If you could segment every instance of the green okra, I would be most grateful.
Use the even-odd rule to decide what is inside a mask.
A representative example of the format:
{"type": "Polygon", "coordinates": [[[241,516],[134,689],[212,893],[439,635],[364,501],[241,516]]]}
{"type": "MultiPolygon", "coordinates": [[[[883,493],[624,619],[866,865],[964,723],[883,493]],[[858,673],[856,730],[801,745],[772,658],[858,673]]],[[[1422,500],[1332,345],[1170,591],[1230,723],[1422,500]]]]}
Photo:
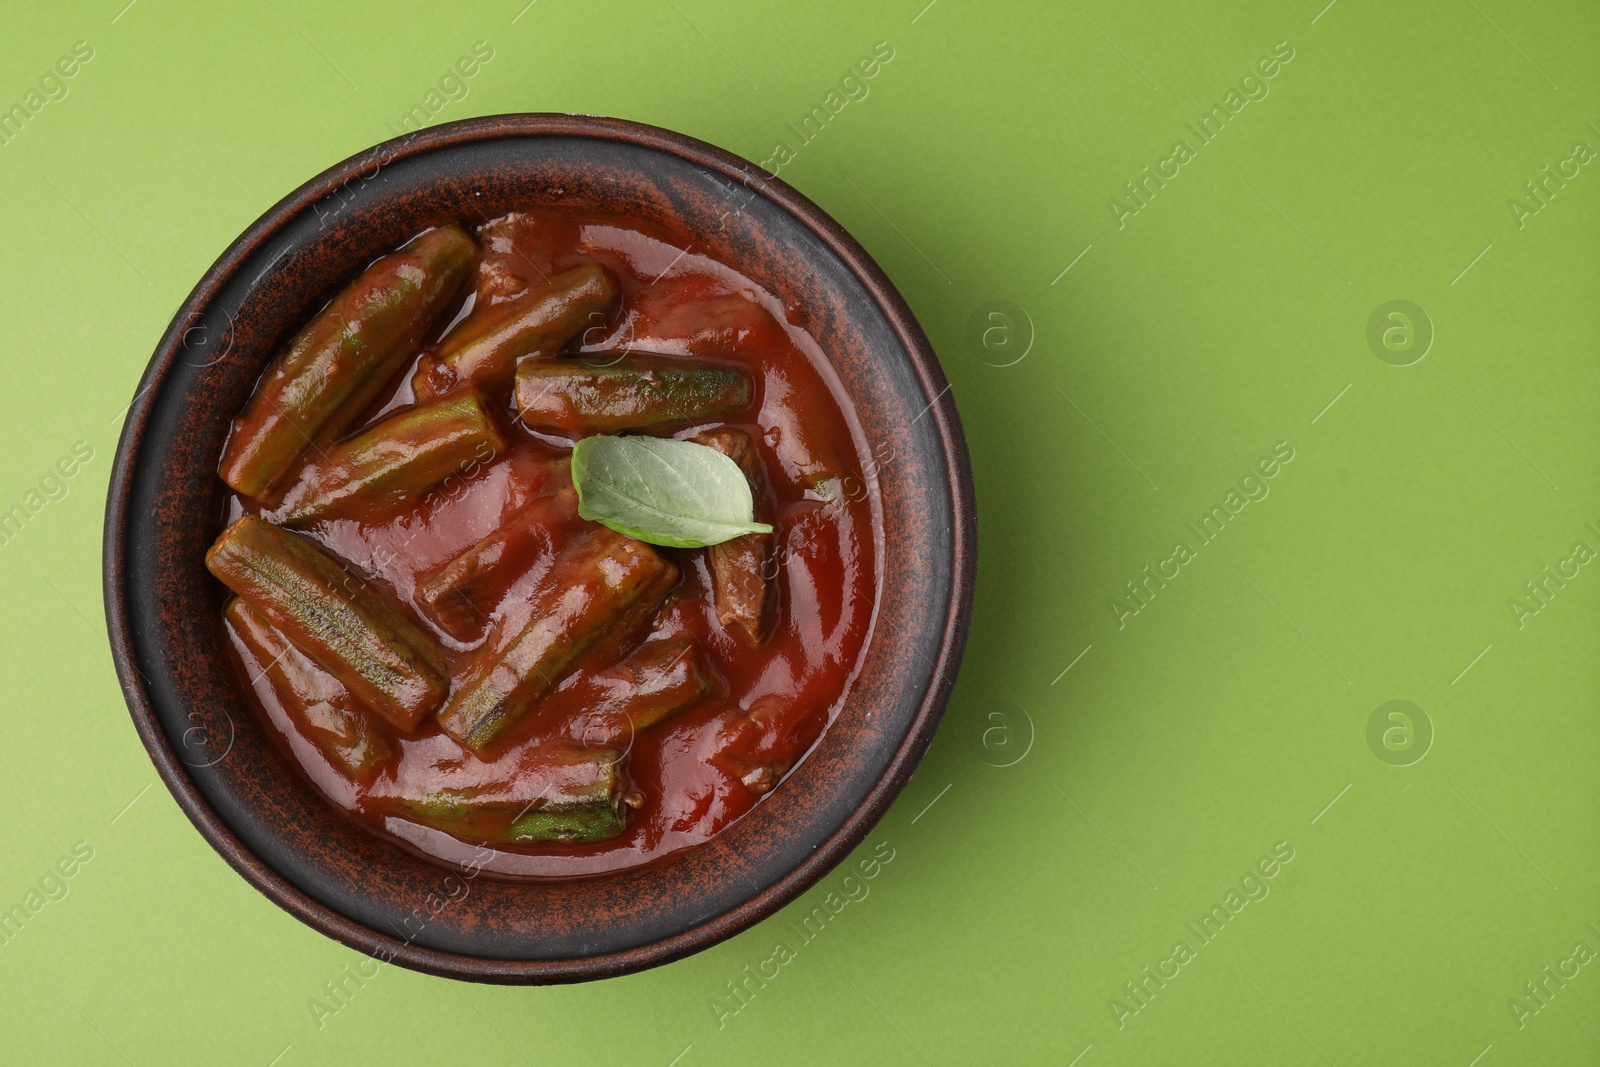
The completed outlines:
{"type": "Polygon", "coordinates": [[[415,500],[452,476],[467,477],[507,448],[505,441],[476,390],[469,390],[398,413],[325,452],[287,496],[282,518],[288,525],[304,525],[321,519],[368,514],[415,500]]]}
{"type": "Polygon", "coordinates": [[[342,683],[356,699],[401,729],[410,730],[441,703],[449,687],[442,651],[417,625],[403,616],[370,586],[308,540],[247,514],[228,526],[206,554],[206,566],[220,581],[262,614],[292,644],[342,683]]]}
{"type": "Polygon", "coordinates": [[[519,631],[481,648],[437,718],[445,731],[479,752],[490,746],[501,733],[524,716],[563,675],[579,655],[621,623],[636,623],[645,609],[652,610],[678,578],[677,568],[643,543],[598,526],[589,535],[567,548],[552,566],[533,599],[528,623],[519,631]]]}
{"type": "Polygon", "coordinates": [[[419,348],[425,333],[446,311],[471,274],[477,250],[473,239],[457,226],[447,226],[421,235],[397,252],[378,260],[305,325],[265,372],[243,413],[234,422],[220,464],[221,479],[237,491],[273,506],[280,501],[286,476],[307,448],[328,446],[353,422],[419,348]]]}
{"type": "Polygon", "coordinates": [[[700,645],[692,636],[681,635],[649,640],[620,662],[591,676],[588,681],[598,697],[598,714],[602,721],[614,718],[620,724],[625,721],[631,733],[641,731],[691,706],[715,691],[717,684],[700,645]]]}
{"type": "Polygon", "coordinates": [[[626,826],[621,753],[610,748],[586,748],[558,743],[538,746],[514,756],[514,765],[484,779],[482,771],[462,765],[446,770],[423,789],[401,777],[379,800],[400,814],[459,837],[490,841],[594,841],[617,836],[626,826]]]}
{"type": "Polygon", "coordinates": [[[238,643],[250,652],[286,712],[333,763],[357,782],[368,783],[391,753],[391,746],[369,711],[339,681],[299,651],[259,611],[237,596],[225,607],[224,616],[238,643]]]}
{"type": "Polygon", "coordinates": [[[697,423],[733,415],[750,406],[753,389],[747,372],[733,366],[652,356],[628,358],[608,366],[595,366],[576,360],[525,362],[516,369],[516,400],[521,420],[531,428],[570,437],[638,428],[697,423]]]}
{"type": "Polygon", "coordinates": [[[626,827],[625,818],[617,806],[610,804],[591,805],[531,812],[512,824],[507,835],[512,841],[554,841],[570,843],[584,843],[608,839],[620,835],[626,827]]]}
{"type": "Polygon", "coordinates": [[[509,383],[518,360],[525,357],[537,360],[554,356],[573,338],[591,326],[604,326],[619,303],[620,293],[616,278],[600,264],[589,264],[556,275],[522,297],[467,319],[444,340],[435,354],[422,362],[413,378],[413,390],[420,399],[441,395],[462,382],[473,381],[486,388],[500,390],[509,383]]]}

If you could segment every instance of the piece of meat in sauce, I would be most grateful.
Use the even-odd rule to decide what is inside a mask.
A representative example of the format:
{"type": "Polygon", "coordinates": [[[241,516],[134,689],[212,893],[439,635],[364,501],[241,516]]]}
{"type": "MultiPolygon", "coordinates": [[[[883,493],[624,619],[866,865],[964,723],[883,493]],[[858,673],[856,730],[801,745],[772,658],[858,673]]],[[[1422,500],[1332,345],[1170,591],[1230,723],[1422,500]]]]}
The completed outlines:
{"type": "MultiPolygon", "coordinates": [[[[707,550],[715,587],[715,605],[719,622],[745,645],[753,647],[761,643],[767,608],[772,596],[769,563],[773,534],[751,533],[711,546],[707,550]]],[[[736,462],[750,484],[754,505],[754,521],[769,522],[771,517],[770,484],[755,441],[747,432],[730,426],[699,433],[694,440],[724,453],[736,462]]]]}
{"type": "Polygon", "coordinates": [[[749,790],[759,796],[771,791],[820,735],[827,721],[826,709],[812,707],[796,701],[774,695],[757,699],[749,709],[729,717],[721,726],[714,741],[711,763],[738,780],[749,790]]]}

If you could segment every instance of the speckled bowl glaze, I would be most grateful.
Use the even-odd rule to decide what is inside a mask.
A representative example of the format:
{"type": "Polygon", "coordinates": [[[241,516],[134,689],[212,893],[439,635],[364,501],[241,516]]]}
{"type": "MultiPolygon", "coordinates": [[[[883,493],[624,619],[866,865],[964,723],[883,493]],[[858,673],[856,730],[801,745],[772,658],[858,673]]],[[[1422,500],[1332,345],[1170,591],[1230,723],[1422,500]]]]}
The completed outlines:
{"type": "Polygon", "coordinates": [[[424,972],[481,982],[538,983],[594,979],[658,965],[706,947],[772,914],[822,877],[862,840],[909,780],[941,717],[962,655],[974,582],[974,500],[967,452],[949,387],[926,337],[895,287],[855,240],[806,197],[742,158],[676,133],[615,119],[529,113],[445,124],[374,147],[308,181],[248,228],[201,279],[162,336],[128,412],[111,480],[104,537],[104,594],[111,648],[134,722],[162,779],[203,836],[250,883],[300,920],[353,948],[424,972]],[[558,204],[680,224],[711,255],[744,271],[808,316],[808,326],[836,367],[869,441],[892,445],[893,460],[879,469],[884,520],[881,601],[860,674],[838,719],[780,788],[713,840],[640,868],[580,880],[507,882],[447,869],[394,847],[336,812],[280,755],[239,692],[225,655],[221,587],[205,572],[202,555],[220,528],[224,487],[215,474],[226,431],[267,362],[304,319],[370,262],[426,227],[458,220],[473,224],[520,206],[558,204]]]}

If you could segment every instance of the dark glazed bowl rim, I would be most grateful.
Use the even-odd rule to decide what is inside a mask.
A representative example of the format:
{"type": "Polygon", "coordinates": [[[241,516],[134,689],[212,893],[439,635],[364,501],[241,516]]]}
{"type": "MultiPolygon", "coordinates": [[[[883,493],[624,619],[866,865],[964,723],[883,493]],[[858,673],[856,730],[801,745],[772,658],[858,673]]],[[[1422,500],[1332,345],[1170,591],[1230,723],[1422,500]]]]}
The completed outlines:
{"type": "Polygon", "coordinates": [[[820,880],[866,837],[905,786],[928,747],[948,700],[966,641],[975,577],[975,507],[970,463],[949,384],[919,323],[893,284],[858,242],[812,201],[756,165],[707,143],[664,129],[621,119],[545,113],[490,116],[444,124],[379,144],[324,171],[281,200],[237,237],[195,286],[164,333],[127,413],[110,479],[103,543],[103,587],[108,635],[114,662],[136,729],[162,779],[192,823],[224,859],[255,888],[303,922],[350,947],[420,971],[459,979],[518,984],[580,981],[628,973],[675,960],[712,945],[768,917],[820,880]],[[744,186],[798,220],[846,265],[892,329],[929,404],[950,499],[951,591],[934,671],[911,724],[867,798],[811,854],[745,902],[676,933],[631,949],[554,960],[493,959],[432,948],[382,933],[321,903],[287,880],[241,841],[196,786],[165,733],[137,664],[124,553],[129,538],[132,479],[153,400],[178,356],[191,315],[207,307],[244,264],[294,219],[372,167],[451,146],[499,139],[540,136],[586,138],[657,150],[744,186]]]}

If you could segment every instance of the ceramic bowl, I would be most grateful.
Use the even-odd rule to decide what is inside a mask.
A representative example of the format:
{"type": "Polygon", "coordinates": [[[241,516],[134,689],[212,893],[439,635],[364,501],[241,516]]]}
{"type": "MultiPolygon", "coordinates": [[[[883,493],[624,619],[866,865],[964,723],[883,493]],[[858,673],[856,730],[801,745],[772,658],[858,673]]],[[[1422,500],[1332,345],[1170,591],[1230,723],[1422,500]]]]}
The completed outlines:
{"type": "Polygon", "coordinates": [[[974,502],[968,458],[950,388],[924,333],[891,282],[856,241],[811,201],[743,159],[686,136],[626,121],[565,115],[503,115],[437,126],[370,149],[309,180],[248,228],[201,278],[162,336],[128,413],[111,480],[104,539],[104,593],[111,647],[134,722],[162,779],[203,836],[251,884],[303,922],[376,958],[454,978],[513,983],[576,981],[635,971],[700,950],[770,915],[816,882],[860,843],[910,778],[940,719],[962,655],[974,582],[974,502]],[[228,426],[270,358],[302,322],[370,262],[426,227],[459,220],[472,225],[518,207],[555,203],[676,224],[697,237],[698,250],[736,266],[808,316],[807,325],[835,366],[869,441],[888,445],[893,458],[878,471],[883,510],[880,604],[859,675],[839,716],[806,758],[773,793],[707,844],[670,855],[646,867],[577,880],[504,882],[428,862],[359,827],[322,798],[278,752],[241,694],[225,654],[221,588],[205,571],[202,555],[221,527],[224,487],[215,474],[228,426]]]}

